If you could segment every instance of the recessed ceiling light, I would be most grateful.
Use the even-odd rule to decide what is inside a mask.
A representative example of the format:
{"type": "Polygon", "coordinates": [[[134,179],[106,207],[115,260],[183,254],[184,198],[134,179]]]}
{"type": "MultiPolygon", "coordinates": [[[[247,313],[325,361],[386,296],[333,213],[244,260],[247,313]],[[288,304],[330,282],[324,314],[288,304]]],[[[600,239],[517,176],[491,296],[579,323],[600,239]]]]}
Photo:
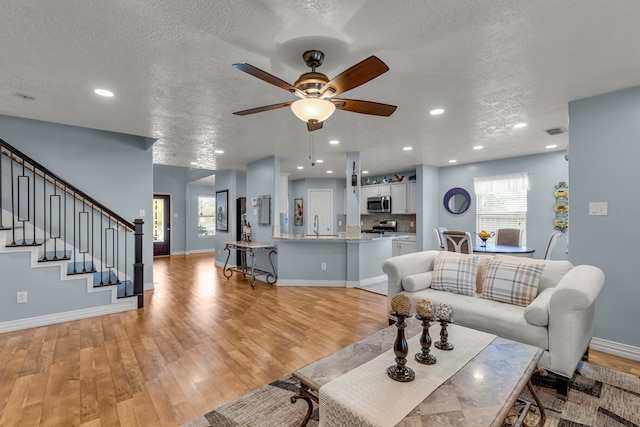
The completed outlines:
{"type": "Polygon", "coordinates": [[[214,153],[217,154],[224,154],[224,150],[215,150],[214,153]]]}
{"type": "Polygon", "coordinates": [[[445,110],[441,108],[437,108],[430,111],[430,114],[433,115],[439,115],[443,114],[445,110]]]}
{"type": "Polygon", "coordinates": [[[368,170],[364,170],[363,169],[362,174],[367,174],[370,172],[368,170]]]}
{"type": "Polygon", "coordinates": [[[402,150],[407,151],[411,151],[413,148],[411,146],[407,146],[402,148],[404,149],[402,150]]]}
{"type": "Polygon", "coordinates": [[[478,146],[474,146],[473,149],[474,150],[480,150],[484,148],[482,145],[476,145],[478,146]]]}
{"type": "Polygon", "coordinates": [[[199,164],[196,162],[190,162],[190,164],[195,166],[199,164]]]}
{"type": "Polygon", "coordinates": [[[331,140],[328,142],[332,145],[336,145],[339,144],[339,141],[337,140],[331,140]]]}
{"type": "Polygon", "coordinates": [[[451,163],[455,163],[458,161],[454,159],[452,159],[447,162],[451,163]]]}
{"type": "Polygon", "coordinates": [[[297,166],[297,169],[300,170],[301,170],[305,168],[302,166],[297,166]]]}
{"type": "Polygon", "coordinates": [[[317,163],[322,163],[325,161],[321,159],[317,159],[316,162],[317,163]]]}
{"type": "Polygon", "coordinates": [[[549,149],[557,148],[559,146],[556,144],[550,144],[552,145],[548,145],[544,148],[549,149]]]}
{"type": "Polygon", "coordinates": [[[327,170],[326,172],[327,174],[331,174],[334,172],[331,170],[327,170]]]}
{"type": "Polygon", "coordinates": [[[95,89],[94,92],[95,93],[98,95],[105,97],[113,97],[114,95],[114,93],[108,90],[104,89],[95,89]]]}
{"type": "Polygon", "coordinates": [[[527,123],[523,123],[525,122],[522,123],[518,123],[514,125],[513,126],[514,129],[519,129],[523,128],[527,126],[527,123]]]}

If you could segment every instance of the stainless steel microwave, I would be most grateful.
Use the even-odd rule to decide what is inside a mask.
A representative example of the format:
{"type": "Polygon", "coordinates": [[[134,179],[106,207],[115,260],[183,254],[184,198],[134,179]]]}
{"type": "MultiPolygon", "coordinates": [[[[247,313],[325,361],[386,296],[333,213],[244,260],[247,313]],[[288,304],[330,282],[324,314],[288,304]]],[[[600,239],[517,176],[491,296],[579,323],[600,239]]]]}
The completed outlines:
{"type": "Polygon", "coordinates": [[[375,197],[367,197],[367,211],[370,213],[391,213],[391,196],[377,196],[375,197]]]}

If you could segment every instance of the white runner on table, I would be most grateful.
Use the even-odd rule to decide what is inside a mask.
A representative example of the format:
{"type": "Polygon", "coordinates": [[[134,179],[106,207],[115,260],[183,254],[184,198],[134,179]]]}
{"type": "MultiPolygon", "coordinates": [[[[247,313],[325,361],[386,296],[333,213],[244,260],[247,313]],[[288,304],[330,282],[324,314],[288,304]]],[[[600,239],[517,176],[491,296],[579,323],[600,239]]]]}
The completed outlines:
{"type": "MultiPolygon", "coordinates": [[[[415,372],[415,379],[407,383],[398,382],[388,377],[386,368],[395,365],[395,356],[392,349],[321,387],[319,399],[320,427],[357,426],[369,426],[384,427],[396,425],[435,390],[465,365],[495,339],[494,335],[466,328],[454,324],[448,326],[449,337],[455,349],[449,351],[438,350],[433,344],[430,352],[438,359],[435,365],[424,365],[415,361],[414,354],[421,352],[420,334],[408,339],[409,351],[406,364],[415,372]]],[[[429,329],[434,343],[439,341],[440,326],[437,322],[429,329]]]]}

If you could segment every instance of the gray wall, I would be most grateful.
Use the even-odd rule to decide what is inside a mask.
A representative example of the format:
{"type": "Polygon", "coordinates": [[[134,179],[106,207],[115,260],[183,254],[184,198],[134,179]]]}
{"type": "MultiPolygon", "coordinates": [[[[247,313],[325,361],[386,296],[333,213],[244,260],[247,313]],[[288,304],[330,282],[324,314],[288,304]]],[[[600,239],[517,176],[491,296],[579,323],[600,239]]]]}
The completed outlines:
{"type": "Polygon", "coordinates": [[[437,245],[433,238],[432,224],[439,223],[439,207],[438,203],[439,193],[439,168],[425,165],[419,165],[416,169],[417,180],[416,185],[416,204],[417,208],[416,221],[416,248],[418,251],[422,250],[437,249],[437,245]]]}
{"type": "MultiPolygon", "coordinates": [[[[228,190],[228,231],[217,231],[214,239],[215,243],[215,252],[216,264],[220,265],[224,265],[228,253],[224,250],[226,241],[236,241],[236,200],[238,196],[237,185],[237,173],[234,169],[216,172],[215,191],[219,191],[228,190]]],[[[235,252],[234,250],[229,261],[232,265],[236,265],[235,252]]]]}
{"type": "Polygon", "coordinates": [[[215,198],[215,190],[214,186],[188,184],[186,190],[186,241],[186,253],[203,252],[213,252],[215,248],[215,240],[214,236],[210,236],[202,237],[198,235],[198,196],[210,196],[215,198]]]}
{"type": "Polygon", "coordinates": [[[575,264],[592,264],[604,269],[606,279],[604,288],[596,304],[595,336],[603,339],[638,347],[640,346],[640,311],[638,307],[640,300],[640,290],[638,270],[638,255],[640,204],[635,187],[640,180],[640,169],[637,162],[640,157],[640,86],[569,103],[570,120],[569,181],[570,224],[569,229],[571,241],[570,261],[575,264]],[[588,202],[608,202],[608,216],[588,216],[588,202]]]}
{"type": "MultiPolygon", "coordinates": [[[[568,164],[562,151],[542,154],[440,168],[439,179],[439,193],[435,202],[438,206],[439,214],[438,223],[424,224],[427,234],[433,243],[431,247],[435,248],[436,238],[432,230],[436,226],[444,226],[451,230],[475,231],[476,207],[473,177],[498,175],[521,172],[528,172],[530,189],[527,198],[527,245],[536,249],[534,258],[543,258],[550,235],[554,230],[555,213],[553,208],[556,201],[554,195],[556,184],[561,181],[568,182],[568,164]],[[465,213],[456,215],[450,213],[444,208],[443,201],[444,194],[450,189],[456,187],[465,188],[471,195],[471,205],[465,213]]],[[[567,259],[568,236],[565,232],[558,240],[553,255],[553,259],[567,259]]],[[[570,207],[573,204],[570,185],[570,207]]],[[[569,216],[572,225],[573,216],[569,216]]]]}
{"type": "MultiPolygon", "coordinates": [[[[151,228],[152,194],[152,151],[148,148],[150,141],[146,138],[0,115],[0,138],[26,154],[125,218],[131,221],[138,217],[141,209],[145,209],[143,247],[144,279],[146,287],[153,286],[153,260],[151,228]]],[[[79,292],[73,296],[62,288],[59,293],[53,292],[46,294],[46,304],[37,305],[35,295],[29,294],[30,302],[20,308],[20,317],[24,318],[56,313],[105,304],[105,297],[108,293],[99,296],[79,292]]],[[[0,269],[3,273],[3,285],[0,289],[0,300],[3,304],[16,305],[16,288],[6,285],[11,283],[17,286],[37,286],[32,281],[41,281],[42,270],[19,275],[10,267],[12,261],[2,253],[0,257],[0,269]]],[[[71,283],[62,286],[75,286],[71,283]]],[[[1,311],[9,308],[2,306],[1,311]]],[[[53,276],[58,281],[56,272],[53,276]]]]}
{"type": "Polygon", "coordinates": [[[338,213],[345,213],[344,198],[345,200],[345,186],[346,184],[344,179],[334,179],[300,179],[289,182],[291,195],[289,203],[289,216],[290,228],[294,234],[304,234],[306,229],[306,224],[299,226],[294,226],[294,199],[299,198],[303,198],[303,208],[308,205],[308,189],[332,189],[334,194],[333,207],[333,220],[334,230],[337,225],[336,220],[338,213]]]}
{"type": "Polygon", "coordinates": [[[171,254],[183,254],[187,251],[186,242],[186,226],[187,222],[186,207],[187,168],[182,167],[159,165],[153,165],[153,190],[154,194],[170,195],[171,199],[171,254]]]}

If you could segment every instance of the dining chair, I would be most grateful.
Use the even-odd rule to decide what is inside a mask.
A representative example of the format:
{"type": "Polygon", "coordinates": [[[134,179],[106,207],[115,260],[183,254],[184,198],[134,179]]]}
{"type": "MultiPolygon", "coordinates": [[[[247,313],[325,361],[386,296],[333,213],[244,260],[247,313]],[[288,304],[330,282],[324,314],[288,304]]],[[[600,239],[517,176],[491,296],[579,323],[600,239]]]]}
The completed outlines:
{"type": "Polygon", "coordinates": [[[439,249],[441,250],[445,250],[445,244],[444,239],[442,233],[448,229],[445,227],[437,227],[433,229],[436,235],[439,249]]]}
{"type": "Polygon", "coordinates": [[[544,257],[545,261],[551,259],[552,253],[555,246],[556,242],[558,239],[562,234],[562,232],[558,231],[554,231],[551,235],[548,243],[546,251],[544,257]]]}
{"type": "Polygon", "coordinates": [[[520,244],[522,233],[522,229],[509,229],[506,228],[502,229],[498,229],[495,233],[496,245],[513,246],[520,246],[520,244]]]}
{"type": "Polygon", "coordinates": [[[470,233],[461,231],[451,231],[447,230],[442,232],[445,244],[445,248],[447,251],[460,253],[471,254],[473,253],[473,245],[470,233]]]}

